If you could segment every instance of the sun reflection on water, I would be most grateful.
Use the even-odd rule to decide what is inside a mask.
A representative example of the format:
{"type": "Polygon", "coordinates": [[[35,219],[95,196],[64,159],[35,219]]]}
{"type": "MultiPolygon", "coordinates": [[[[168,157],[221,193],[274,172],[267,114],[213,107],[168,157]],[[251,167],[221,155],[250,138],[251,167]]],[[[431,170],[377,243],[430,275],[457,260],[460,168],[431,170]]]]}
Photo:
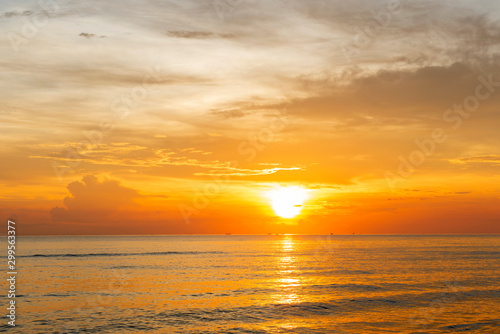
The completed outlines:
{"type": "Polygon", "coordinates": [[[302,280],[299,275],[299,269],[297,266],[297,258],[294,254],[296,251],[296,245],[293,236],[286,236],[281,242],[281,249],[282,256],[278,258],[277,269],[276,290],[281,291],[272,297],[274,301],[280,304],[292,304],[301,302],[304,299],[298,294],[299,290],[303,284],[302,280]]]}
{"type": "Polygon", "coordinates": [[[282,242],[282,251],[285,252],[289,252],[293,251],[294,247],[294,242],[292,238],[294,238],[291,236],[287,236],[282,242]]]}

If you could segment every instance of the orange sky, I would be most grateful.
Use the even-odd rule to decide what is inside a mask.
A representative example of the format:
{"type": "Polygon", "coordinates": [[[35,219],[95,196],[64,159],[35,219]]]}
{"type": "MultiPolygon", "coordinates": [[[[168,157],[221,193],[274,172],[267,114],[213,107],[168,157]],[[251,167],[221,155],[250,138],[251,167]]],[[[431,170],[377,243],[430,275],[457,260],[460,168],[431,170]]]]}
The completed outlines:
{"type": "Polygon", "coordinates": [[[17,219],[20,234],[276,233],[500,233],[500,68],[499,64],[500,22],[498,2],[323,1],[286,1],[243,0],[221,8],[196,1],[169,2],[91,1],[80,3],[20,1],[0,5],[0,24],[6,33],[0,45],[2,80],[0,112],[0,217],[17,219]],[[282,202],[301,213],[291,219],[278,216],[268,195],[271,189],[305,189],[308,198],[297,204],[282,202]]]}

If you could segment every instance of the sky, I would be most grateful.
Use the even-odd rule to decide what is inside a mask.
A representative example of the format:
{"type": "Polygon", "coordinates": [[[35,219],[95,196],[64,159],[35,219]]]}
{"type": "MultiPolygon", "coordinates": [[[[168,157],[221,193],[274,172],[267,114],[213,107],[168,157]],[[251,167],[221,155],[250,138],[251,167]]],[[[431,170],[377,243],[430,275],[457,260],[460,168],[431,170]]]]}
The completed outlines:
{"type": "Polygon", "coordinates": [[[18,235],[221,233],[500,233],[500,46],[500,3],[496,1],[339,1],[225,0],[203,1],[105,1],[19,0],[0,3],[0,64],[2,76],[0,94],[0,218],[19,221],[18,235]]]}

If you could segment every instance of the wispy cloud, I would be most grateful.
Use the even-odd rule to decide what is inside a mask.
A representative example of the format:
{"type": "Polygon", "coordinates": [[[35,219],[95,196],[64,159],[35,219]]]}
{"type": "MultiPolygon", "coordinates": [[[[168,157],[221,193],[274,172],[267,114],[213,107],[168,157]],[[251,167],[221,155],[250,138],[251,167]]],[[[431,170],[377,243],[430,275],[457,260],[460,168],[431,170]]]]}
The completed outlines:
{"type": "Polygon", "coordinates": [[[29,10],[25,10],[23,11],[9,11],[1,13],[0,16],[2,18],[12,18],[26,16],[30,16],[34,14],[34,11],[29,10]]]}
{"type": "Polygon", "coordinates": [[[104,38],[107,36],[100,35],[102,36],[98,36],[95,34],[89,33],[85,33],[83,32],[78,35],[87,39],[96,38],[104,38]]]}

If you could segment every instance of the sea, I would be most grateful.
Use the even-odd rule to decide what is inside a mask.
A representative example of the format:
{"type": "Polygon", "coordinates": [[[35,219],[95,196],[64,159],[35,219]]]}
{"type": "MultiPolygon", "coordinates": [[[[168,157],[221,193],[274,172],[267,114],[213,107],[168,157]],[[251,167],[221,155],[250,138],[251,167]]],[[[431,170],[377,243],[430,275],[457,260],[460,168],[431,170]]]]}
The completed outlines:
{"type": "MultiPolygon", "coordinates": [[[[8,285],[5,280],[1,300],[4,316],[0,324],[0,332],[25,333],[175,333],[189,334],[216,333],[445,333],[500,333],[500,235],[169,235],[165,236],[54,236],[18,237],[16,247],[16,327],[8,325],[8,285]]],[[[2,250],[5,260],[4,273],[7,278],[7,242],[2,240],[2,250]]]]}

